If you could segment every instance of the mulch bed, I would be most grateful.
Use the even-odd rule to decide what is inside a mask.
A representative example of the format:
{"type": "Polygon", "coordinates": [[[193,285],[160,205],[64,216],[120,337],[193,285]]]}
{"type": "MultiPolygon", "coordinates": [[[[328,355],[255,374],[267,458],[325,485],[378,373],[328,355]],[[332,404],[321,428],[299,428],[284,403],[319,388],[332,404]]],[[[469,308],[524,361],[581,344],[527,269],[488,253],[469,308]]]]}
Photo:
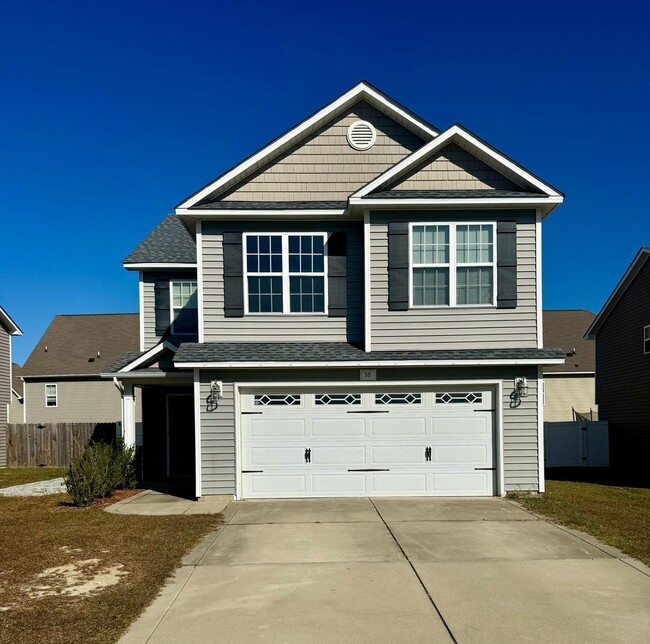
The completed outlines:
{"type": "Polygon", "coordinates": [[[144,491],[143,489],[130,489],[126,490],[117,490],[113,492],[111,496],[97,500],[92,503],[91,507],[96,508],[104,508],[131,497],[144,491]]]}

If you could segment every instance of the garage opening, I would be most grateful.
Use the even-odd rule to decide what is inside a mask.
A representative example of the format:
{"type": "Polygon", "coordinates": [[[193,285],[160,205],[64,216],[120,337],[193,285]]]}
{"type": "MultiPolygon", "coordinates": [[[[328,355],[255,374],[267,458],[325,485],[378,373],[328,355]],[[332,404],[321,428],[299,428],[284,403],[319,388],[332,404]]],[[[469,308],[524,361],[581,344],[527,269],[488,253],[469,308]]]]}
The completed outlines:
{"type": "Polygon", "coordinates": [[[242,497],[247,498],[375,496],[487,496],[496,494],[495,419],[495,396],[491,387],[453,387],[427,389],[378,387],[371,391],[339,386],[306,391],[298,387],[249,391],[241,393],[241,467],[242,497]]]}

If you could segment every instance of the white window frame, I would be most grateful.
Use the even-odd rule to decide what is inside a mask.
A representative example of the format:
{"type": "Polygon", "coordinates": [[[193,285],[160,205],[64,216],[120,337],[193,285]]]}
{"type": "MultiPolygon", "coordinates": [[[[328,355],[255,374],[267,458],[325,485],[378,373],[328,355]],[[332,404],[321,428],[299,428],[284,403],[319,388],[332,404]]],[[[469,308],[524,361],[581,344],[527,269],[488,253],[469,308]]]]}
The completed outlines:
{"type": "Polygon", "coordinates": [[[328,233],[322,232],[297,231],[293,232],[252,232],[243,234],[242,245],[243,278],[244,286],[244,315],[257,316],[315,316],[326,317],[328,312],[328,255],[327,251],[328,233]],[[249,312],[249,296],[248,281],[249,273],[247,267],[247,237],[272,236],[281,237],[282,272],[259,273],[255,272],[250,273],[250,277],[282,277],[282,312],[249,312]],[[316,237],[320,236],[323,238],[324,258],[323,272],[311,273],[289,273],[289,237],[306,236],[316,237]],[[290,277],[320,277],[322,276],[324,281],[324,310],[320,312],[290,312],[290,277]]]}
{"type": "Polygon", "coordinates": [[[199,313],[198,304],[198,279],[182,279],[176,278],[170,280],[169,284],[170,316],[170,327],[172,335],[181,336],[194,336],[198,334],[198,317],[199,313]],[[185,333],[175,332],[174,327],[175,316],[174,297],[174,284],[184,284],[187,283],[192,283],[196,284],[197,292],[197,328],[196,332],[185,333]]]}
{"type": "Polygon", "coordinates": [[[644,332],[643,339],[644,341],[643,346],[644,350],[644,354],[650,354],[650,350],[646,350],[646,343],[650,341],[650,325],[646,325],[645,327],[644,325],[644,332]]]}
{"type": "Polygon", "coordinates": [[[427,221],[417,222],[409,222],[408,237],[409,269],[409,309],[487,308],[495,308],[497,301],[497,249],[496,222],[491,221],[449,222],[427,221]],[[414,226],[428,226],[449,227],[449,262],[444,264],[415,264],[413,260],[413,230],[414,226]],[[449,303],[433,305],[415,305],[413,299],[413,268],[449,268],[449,303]],[[493,295],[492,302],[488,304],[457,304],[457,269],[467,267],[488,267],[493,269],[493,295]],[[492,227],[492,243],[493,249],[492,262],[468,263],[457,262],[457,237],[456,230],[458,226],[471,226],[474,225],[492,227]]]}
{"type": "Polygon", "coordinates": [[[54,408],[58,407],[58,387],[56,383],[45,383],[44,387],[45,401],[45,408],[54,408]],[[51,397],[51,395],[48,395],[48,387],[54,387],[54,405],[48,405],[48,397],[51,397]]]}

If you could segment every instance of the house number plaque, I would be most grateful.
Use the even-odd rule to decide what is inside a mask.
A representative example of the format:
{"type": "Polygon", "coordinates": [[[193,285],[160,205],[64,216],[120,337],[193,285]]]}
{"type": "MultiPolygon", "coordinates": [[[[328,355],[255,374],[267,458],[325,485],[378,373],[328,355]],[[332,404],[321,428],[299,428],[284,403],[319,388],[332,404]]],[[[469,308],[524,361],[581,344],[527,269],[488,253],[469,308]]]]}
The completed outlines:
{"type": "Polygon", "coordinates": [[[375,381],[377,378],[376,369],[360,369],[360,381],[375,381]]]}

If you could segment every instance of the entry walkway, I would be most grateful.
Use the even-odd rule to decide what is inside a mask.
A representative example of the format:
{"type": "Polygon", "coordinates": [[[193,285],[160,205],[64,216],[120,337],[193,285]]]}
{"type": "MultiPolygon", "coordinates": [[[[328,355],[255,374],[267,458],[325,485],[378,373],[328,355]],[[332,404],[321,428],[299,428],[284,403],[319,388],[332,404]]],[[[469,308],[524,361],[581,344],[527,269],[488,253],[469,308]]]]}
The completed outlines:
{"type": "Polygon", "coordinates": [[[122,644],[157,644],[203,642],[425,642],[494,643],[557,642],[650,642],[650,569],[591,538],[548,523],[503,499],[410,499],[406,498],[252,501],[232,502],[225,511],[227,524],[191,552],[169,586],[122,639],[122,644]]]}

